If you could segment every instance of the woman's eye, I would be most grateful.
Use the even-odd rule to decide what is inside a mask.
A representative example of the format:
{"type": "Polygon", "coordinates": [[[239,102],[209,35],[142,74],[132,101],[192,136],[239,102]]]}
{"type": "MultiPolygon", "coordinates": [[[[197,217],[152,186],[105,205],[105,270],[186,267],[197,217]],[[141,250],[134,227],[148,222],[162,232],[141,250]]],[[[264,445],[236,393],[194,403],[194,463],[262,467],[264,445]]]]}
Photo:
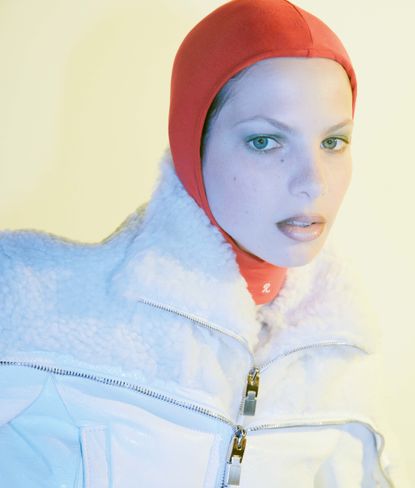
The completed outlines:
{"type": "Polygon", "coordinates": [[[326,139],[322,142],[323,146],[325,144],[324,148],[336,151],[340,151],[344,149],[349,143],[347,140],[337,137],[331,137],[327,139],[326,139]]]}
{"type": "Polygon", "coordinates": [[[252,150],[256,152],[267,152],[280,146],[274,138],[267,136],[260,135],[262,136],[257,136],[247,141],[248,147],[252,150]],[[271,145],[273,141],[274,145],[271,145]]]}

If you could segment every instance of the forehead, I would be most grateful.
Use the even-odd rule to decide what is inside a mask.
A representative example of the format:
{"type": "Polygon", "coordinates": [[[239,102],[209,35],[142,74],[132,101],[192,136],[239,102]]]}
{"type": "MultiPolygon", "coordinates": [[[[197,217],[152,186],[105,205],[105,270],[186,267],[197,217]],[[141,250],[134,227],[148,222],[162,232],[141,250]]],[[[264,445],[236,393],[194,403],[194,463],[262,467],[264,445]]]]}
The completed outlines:
{"type": "Polygon", "coordinates": [[[232,88],[232,96],[229,101],[228,110],[242,112],[253,108],[266,111],[273,108],[283,111],[295,111],[299,113],[305,110],[331,113],[335,111],[346,112],[351,111],[352,101],[352,91],[348,76],[342,65],[333,60],[326,58],[282,57],[262,60],[250,66],[248,70],[234,84],[232,88]]]}

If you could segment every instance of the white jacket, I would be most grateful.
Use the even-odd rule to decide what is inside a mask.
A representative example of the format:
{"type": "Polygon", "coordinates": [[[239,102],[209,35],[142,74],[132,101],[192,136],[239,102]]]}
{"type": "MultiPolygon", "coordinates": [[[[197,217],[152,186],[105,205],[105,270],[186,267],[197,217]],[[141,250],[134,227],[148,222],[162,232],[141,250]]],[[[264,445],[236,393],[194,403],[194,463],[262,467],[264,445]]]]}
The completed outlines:
{"type": "Polygon", "coordinates": [[[161,158],[158,184],[148,204],[137,210],[110,236],[98,244],[80,243],[34,229],[0,232],[0,488],[160,488],[211,488],[232,486],[294,488],[410,487],[395,467],[383,416],[378,335],[371,312],[358,292],[356,279],[328,242],[316,258],[306,266],[289,268],[286,281],[274,303],[256,307],[237,266],[231,247],[186,192],[175,174],[169,150],[161,158]]]}

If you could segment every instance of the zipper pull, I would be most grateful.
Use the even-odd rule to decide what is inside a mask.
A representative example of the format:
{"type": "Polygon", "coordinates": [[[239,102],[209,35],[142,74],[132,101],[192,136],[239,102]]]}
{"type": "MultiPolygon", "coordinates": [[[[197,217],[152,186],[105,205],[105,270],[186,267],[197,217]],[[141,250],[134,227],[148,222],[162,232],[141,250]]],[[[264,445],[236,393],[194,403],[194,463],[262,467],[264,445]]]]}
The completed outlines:
{"type": "Polygon", "coordinates": [[[226,477],[225,486],[239,486],[240,482],[241,464],[243,457],[246,444],[246,437],[247,433],[243,426],[237,424],[237,429],[235,433],[233,438],[232,449],[227,465],[227,472],[226,477]]]}
{"type": "Polygon", "coordinates": [[[254,416],[255,414],[259,385],[260,374],[258,368],[254,367],[249,371],[248,376],[246,389],[244,401],[243,405],[242,414],[248,416],[254,416]]]}

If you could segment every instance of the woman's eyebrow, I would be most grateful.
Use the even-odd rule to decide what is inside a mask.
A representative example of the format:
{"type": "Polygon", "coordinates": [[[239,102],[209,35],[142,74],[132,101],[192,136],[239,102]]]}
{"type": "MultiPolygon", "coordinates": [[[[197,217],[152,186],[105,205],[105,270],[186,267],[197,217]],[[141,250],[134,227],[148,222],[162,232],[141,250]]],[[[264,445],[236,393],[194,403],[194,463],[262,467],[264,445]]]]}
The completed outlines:
{"type": "MultiPolygon", "coordinates": [[[[251,117],[242,120],[235,123],[234,126],[251,121],[255,120],[259,120],[261,119],[266,121],[277,128],[285,131],[289,133],[293,134],[297,131],[295,129],[282,122],[272,118],[260,115],[255,116],[251,117]]],[[[349,118],[337,124],[327,129],[327,132],[334,131],[339,129],[345,126],[353,124],[353,120],[349,118]]]]}

